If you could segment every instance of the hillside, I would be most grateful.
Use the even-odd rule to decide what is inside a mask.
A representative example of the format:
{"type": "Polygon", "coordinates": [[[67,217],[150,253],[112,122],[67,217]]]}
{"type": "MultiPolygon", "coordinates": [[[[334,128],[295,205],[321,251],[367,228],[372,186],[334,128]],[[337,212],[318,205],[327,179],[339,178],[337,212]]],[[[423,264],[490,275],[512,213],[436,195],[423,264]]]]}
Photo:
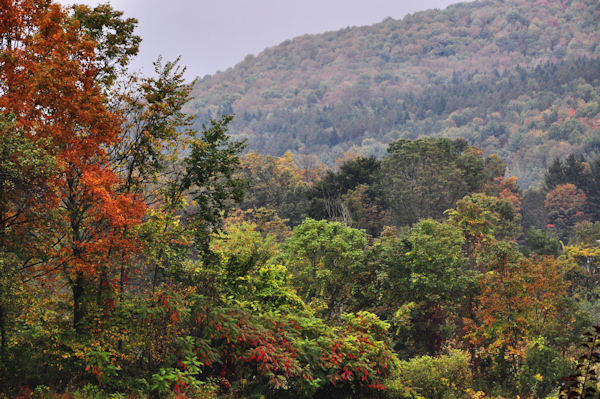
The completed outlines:
{"type": "Polygon", "coordinates": [[[349,151],[365,155],[383,156],[389,143],[401,138],[413,139],[426,136],[455,138],[464,137],[471,144],[499,154],[508,163],[508,173],[517,176],[525,187],[540,179],[555,157],[573,152],[594,158],[600,154],[600,62],[596,61],[600,50],[600,4],[594,0],[570,1],[487,0],[452,5],[445,10],[431,10],[408,15],[401,20],[388,19],[371,26],[350,28],[318,35],[305,35],[267,49],[257,56],[249,56],[233,68],[198,81],[193,92],[195,99],[187,105],[187,112],[196,115],[197,128],[223,113],[236,113],[230,131],[235,137],[248,139],[248,150],[279,156],[286,151],[316,155],[329,165],[349,151]]]}

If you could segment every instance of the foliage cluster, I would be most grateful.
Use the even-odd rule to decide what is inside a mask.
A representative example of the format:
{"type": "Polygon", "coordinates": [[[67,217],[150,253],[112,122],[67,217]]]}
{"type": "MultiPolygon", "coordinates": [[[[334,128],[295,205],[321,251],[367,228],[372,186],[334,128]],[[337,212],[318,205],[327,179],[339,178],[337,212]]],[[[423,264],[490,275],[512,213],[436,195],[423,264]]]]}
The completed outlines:
{"type": "Polygon", "coordinates": [[[389,145],[389,155],[380,160],[349,155],[336,171],[326,171],[317,181],[302,181],[302,167],[292,164],[282,173],[285,179],[269,177],[282,193],[274,203],[261,202],[252,182],[262,183],[263,172],[274,165],[295,160],[291,153],[279,159],[251,153],[242,157],[243,173],[250,181],[249,197],[239,205],[250,213],[253,206],[265,207],[284,218],[294,231],[283,247],[289,253],[276,258],[291,268],[291,283],[313,308],[326,318],[335,319],[339,308],[371,311],[391,324],[392,346],[399,358],[417,370],[417,362],[436,362],[452,350],[460,348],[468,359],[468,385],[460,385],[461,379],[452,380],[445,374],[434,382],[417,383],[404,368],[386,393],[392,395],[434,395],[426,390],[433,387],[444,395],[485,395],[544,397],[557,389],[559,380],[570,372],[578,335],[598,319],[597,272],[599,221],[588,205],[586,192],[593,192],[595,163],[571,155],[546,171],[546,183],[523,194],[513,178],[504,178],[506,168],[497,155],[484,157],[483,152],[467,145],[464,140],[421,139],[413,141],[400,140],[389,145]],[[351,256],[352,236],[338,230],[339,241],[326,233],[324,218],[332,231],[348,226],[372,232],[362,244],[363,255],[358,265],[331,257],[330,250],[339,251],[339,256],[351,256]],[[553,200],[564,186],[566,194],[584,202],[553,200]],[[554,222],[553,210],[562,208],[562,224],[554,222]],[[337,274],[339,265],[352,275],[337,274]],[[328,292],[336,292],[336,303],[331,301],[328,292]],[[298,214],[308,218],[298,225],[298,214]],[[364,196],[352,196],[359,187],[364,196]],[[378,212],[364,213],[367,208],[376,208],[378,212]]]}

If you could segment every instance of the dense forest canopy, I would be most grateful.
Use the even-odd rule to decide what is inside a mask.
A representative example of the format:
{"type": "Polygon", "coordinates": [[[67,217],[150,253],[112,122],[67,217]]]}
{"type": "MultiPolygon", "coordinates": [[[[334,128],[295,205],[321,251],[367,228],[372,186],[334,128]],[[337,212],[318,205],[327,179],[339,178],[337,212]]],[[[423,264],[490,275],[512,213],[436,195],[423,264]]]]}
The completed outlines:
{"type": "Polygon", "coordinates": [[[231,69],[199,80],[193,90],[194,98],[185,109],[196,117],[196,127],[223,113],[235,113],[237,117],[230,127],[233,137],[247,139],[248,150],[278,156],[290,151],[300,154],[314,154],[330,167],[348,151],[381,157],[389,143],[398,139],[412,139],[429,136],[467,139],[470,144],[501,155],[508,167],[509,174],[516,176],[525,188],[541,178],[556,156],[565,156],[572,152],[594,158],[598,153],[598,95],[600,39],[600,5],[594,0],[571,1],[551,0],[487,0],[454,4],[443,10],[431,10],[408,15],[401,20],[387,19],[371,26],[348,28],[336,32],[298,37],[267,49],[256,57],[250,56],[231,69]]]}
{"type": "MultiPolygon", "coordinates": [[[[0,398],[402,398],[497,398],[596,397],[600,349],[600,160],[594,135],[598,116],[595,49],[577,33],[563,43],[564,27],[588,29],[591,38],[598,33],[588,23],[598,17],[598,6],[588,2],[479,2],[414,15],[399,21],[291,41],[221,75],[188,84],[177,61],[157,60],[153,76],[134,75],[126,69],[142,39],[133,33],[137,22],[106,5],[62,7],[49,0],[0,0],[0,398]],[[280,72],[295,66],[284,54],[270,58],[269,54],[302,43],[311,62],[301,62],[306,71],[336,62],[330,52],[338,36],[348,41],[341,46],[340,60],[356,59],[378,42],[372,37],[351,52],[361,35],[385,27],[393,46],[370,55],[381,72],[392,62],[404,66],[378,79],[362,71],[348,71],[342,87],[297,81],[292,97],[270,88],[280,72]],[[246,89],[263,88],[248,114],[220,115],[193,129],[199,120],[183,111],[192,104],[191,92],[246,66],[277,58],[270,85],[250,80],[246,89]],[[258,139],[247,133],[247,143],[228,134],[250,120],[290,132],[300,125],[280,123],[282,113],[294,120],[318,116],[324,130],[293,152],[272,138],[275,155],[243,150],[258,139]],[[511,173],[519,156],[534,162],[527,151],[543,151],[543,161],[528,175],[541,181],[525,192],[511,173]],[[492,70],[488,59],[463,57],[493,36],[496,44],[484,52],[493,60],[507,53],[522,65],[492,70]],[[527,17],[539,15],[535,26],[558,34],[550,54],[527,17]],[[340,144],[360,143],[342,149],[333,169],[322,163],[340,144]],[[464,69],[429,65],[441,53],[464,69]],[[446,125],[449,137],[432,137],[420,129],[446,125]],[[385,122],[407,130],[378,137],[385,122]],[[329,46],[309,47],[314,39],[331,38],[329,46]],[[279,105],[297,100],[296,109],[283,112],[279,105]],[[365,128],[378,133],[360,141],[365,128]],[[448,28],[451,17],[465,30],[448,28]]],[[[231,112],[248,98],[231,87],[231,101],[209,112],[231,112]]],[[[226,93],[225,87],[216,85],[212,94],[226,93]]]]}

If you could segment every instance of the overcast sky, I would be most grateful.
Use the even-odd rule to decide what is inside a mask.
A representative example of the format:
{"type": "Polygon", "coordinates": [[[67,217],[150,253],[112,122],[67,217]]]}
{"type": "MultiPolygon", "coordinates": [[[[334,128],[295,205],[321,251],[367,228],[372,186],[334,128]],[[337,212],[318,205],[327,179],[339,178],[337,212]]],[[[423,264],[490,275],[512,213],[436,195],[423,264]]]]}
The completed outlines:
{"type": "MultiPolygon", "coordinates": [[[[162,54],[164,61],[171,61],[181,55],[181,64],[187,66],[187,77],[191,79],[235,66],[249,54],[257,55],[264,49],[301,35],[337,30],[350,26],[372,25],[388,17],[400,19],[409,13],[434,8],[443,9],[459,0],[109,0],[115,10],[124,11],[126,17],[136,18],[139,22],[137,32],[143,39],[139,56],[131,64],[132,69],[151,75],[153,71],[152,63],[162,54]]],[[[82,3],[94,6],[108,1],[70,0],[58,0],[63,4],[82,3]]]]}

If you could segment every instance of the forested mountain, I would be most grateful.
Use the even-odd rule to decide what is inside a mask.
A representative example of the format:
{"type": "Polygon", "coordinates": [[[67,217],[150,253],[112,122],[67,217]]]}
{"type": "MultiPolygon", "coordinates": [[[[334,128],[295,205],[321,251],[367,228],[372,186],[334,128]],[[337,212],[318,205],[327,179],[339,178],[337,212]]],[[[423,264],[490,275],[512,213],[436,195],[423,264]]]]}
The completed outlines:
{"type": "Polygon", "coordinates": [[[431,10],[408,15],[401,20],[388,19],[371,26],[347,28],[336,32],[298,37],[267,49],[255,57],[251,55],[231,69],[199,80],[193,91],[195,99],[187,105],[187,112],[196,115],[196,128],[225,113],[236,113],[230,128],[234,137],[247,139],[248,150],[278,156],[289,150],[301,154],[314,154],[330,166],[348,151],[367,156],[383,156],[388,144],[401,138],[413,139],[429,136],[467,139],[470,144],[500,155],[508,165],[508,173],[518,177],[521,185],[526,187],[540,179],[555,157],[575,153],[594,159],[600,152],[599,82],[600,4],[594,0],[487,0],[455,4],[444,10],[431,10]]]}

